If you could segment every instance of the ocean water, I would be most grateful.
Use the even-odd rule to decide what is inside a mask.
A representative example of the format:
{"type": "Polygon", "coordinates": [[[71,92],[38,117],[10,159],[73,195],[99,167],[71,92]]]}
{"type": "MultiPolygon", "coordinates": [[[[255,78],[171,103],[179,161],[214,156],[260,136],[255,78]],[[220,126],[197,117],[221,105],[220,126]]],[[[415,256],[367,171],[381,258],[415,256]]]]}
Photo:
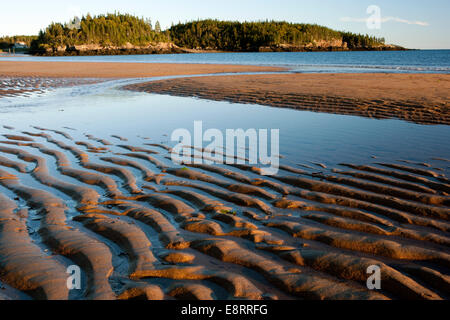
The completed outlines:
{"type": "Polygon", "coordinates": [[[288,53],[209,53],[187,54],[151,55],[98,56],[54,57],[34,57],[30,56],[10,57],[0,57],[0,61],[5,60],[40,61],[81,61],[104,62],[130,62],[153,63],[195,63],[228,64],[262,65],[287,67],[296,72],[360,73],[365,72],[420,73],[450,73],[450,50],[414,50],[408,51],[364,52],[310,52],[288,53]]]}

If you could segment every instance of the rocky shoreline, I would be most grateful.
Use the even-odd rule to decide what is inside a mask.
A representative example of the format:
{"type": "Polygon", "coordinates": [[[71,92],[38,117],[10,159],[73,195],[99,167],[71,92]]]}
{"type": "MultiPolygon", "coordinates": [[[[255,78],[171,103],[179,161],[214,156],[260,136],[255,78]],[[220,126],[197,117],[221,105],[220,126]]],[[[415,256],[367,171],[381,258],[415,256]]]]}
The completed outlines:
{"type": "MultiPolygon", "coordinates": [[[[96,44],[85,45],[63,46],[55,48],[48,48],[45,50],[30,51],[30,54],[40,56],[85,56],[108,55],[127,55],[150,54],[169,54],[192,53],[209,53],[226,52],[213,49],[204,49],[200,48],[194,49],[180,47],[172,43],[158,43],[145,46],[136,46],[129,44],[120,47],[112,46],[103,46],[96,44]]],[[[398,51],[409,50],[399,46],[391,45],[352,48],[348,48],[346,43],[334,44],[327,43],[325,44],[316,43],[303,46],[284,44],[269,46],[262,46],[258,48],[252,48],[246,52],[317,52],[340,51],[398,51]]]]}
{"type": "Polygon", "coordinates": [[[164,43],[150,44],[146,46],[135,46],[128,43],[126,45],[118,47],[116,46],[104,46],[97,44],[67,46],[62,46],[55,48],[49,48],[42,50],[30,51],[31,54],[41,56],[81,56],[104,55],[121,55],[144,54],[162,54],[183,53],[187,53],[186,50],[177,46],[172,43],[164,43]]]}

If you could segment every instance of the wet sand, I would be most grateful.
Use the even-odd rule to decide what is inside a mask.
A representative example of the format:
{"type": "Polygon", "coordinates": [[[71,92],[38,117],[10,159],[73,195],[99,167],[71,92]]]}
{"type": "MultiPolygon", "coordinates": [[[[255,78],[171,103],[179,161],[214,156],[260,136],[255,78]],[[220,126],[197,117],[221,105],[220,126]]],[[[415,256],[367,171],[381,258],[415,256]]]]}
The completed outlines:
{"type": "Polygon", "coordinates": [[[382,119],[395,118],[425,124],[450,124],[450,75],[438,74],[273,74],[269,75],[252,75],[216,76],[176,79],[130,85],[125,89],[180,96],[196,97],[203,99],[227,101],[237,103],[248,103],[310,111],[361,116],[382,119]]]}
{"type": "Polygon", "coordinates": [[[337,164],[331,168],[319,163],[299,164],[295,168],[282,164],[278,175],[270,177],[261,176],[259,168],[242,165],[175,165],[169,160],[171,148],[165,144],[145,143],[130,145],[127,138],[113,133],[101,137],[86,133],[76,140],[72,136],[77,128],[67,131],[36,127],[21,132],[5,124],[0,143],[0,186],[8,192],[0,192],[0,273],[2,282],[36,299],[66,299],[70,296],[66,286],[66,264],[78,264],[88,277],[81,292],[84,299],[240,299],[448,299],[450,295],[450,180],[437,167],[448,165],[447,159],[430,159],[430,164],[409,161],[337,164]],[[382,291],[371,291],[366,288],[367,268],[372,265],[381,266],[382,291]]]}
{"type": "Polygon", "coordinates": [[[6,97],[25,96],[32,94],[41,94],[60,87],[69,87],[77,85],[89,84],[113,79],[124,78],[133,78],[156,77],[180,75],[210,74],[221,73],[253,72],[272,71],[284,71],[284,68],[250,66],[228,65],[196,64],[123,63],[68,62],[54,62],[42,61],[38,62],[16,61],[0,61],[0,98],[6,97]]]}
{"type": "Polygon", "coordinates": [[[74,78],[54,78],[32,77],[0,77],[0,99],[6,97],[26,96],[43,94],[57,88],[91,84],[100,82],[102,80],[96,79],[74,78]]]}
{"type": "Polygon", "coordinates": [[[208,74],[215,73],[257,72],[264,71],[281,71],[285,68],[236,65],[191,64],[144,63],[113,63],[103,62],[99,63],[93,62],[57,62],[41,61],[37,62],[19,61],[0,61],[0,77],[39,77],[43,78],[47,77],[70,78],[129,78],[154,77],[180,75],[208,74]]]}

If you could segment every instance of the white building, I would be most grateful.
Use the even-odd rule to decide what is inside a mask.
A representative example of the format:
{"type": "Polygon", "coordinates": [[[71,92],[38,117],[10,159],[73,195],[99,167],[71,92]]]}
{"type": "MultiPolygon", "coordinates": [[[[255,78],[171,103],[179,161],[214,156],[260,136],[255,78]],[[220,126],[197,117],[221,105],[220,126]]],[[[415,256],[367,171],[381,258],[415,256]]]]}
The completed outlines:
{"type": "Polygon", "coordinates": [[[13,48],[18,49],[24,49],[28,48],[28,47],[25,42],[16,42],[13,47],[13,48]]]}

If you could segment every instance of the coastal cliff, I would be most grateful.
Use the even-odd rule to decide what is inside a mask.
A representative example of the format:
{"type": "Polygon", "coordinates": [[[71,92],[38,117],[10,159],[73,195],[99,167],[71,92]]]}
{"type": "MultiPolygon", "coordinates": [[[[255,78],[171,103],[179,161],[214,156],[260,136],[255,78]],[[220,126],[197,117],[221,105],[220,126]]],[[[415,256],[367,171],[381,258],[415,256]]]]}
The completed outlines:
{"type": "MultiPolygon", "coordinates": [[[[44,51],[34,52],[35,55],[48,56],[79,56],[102,55],[121,55],[144,54],[168,54],[191,53],[200,53],[227,52],[220,50],[216,50],[208,48],[205,49],[199,48],[194,49],[179,47],[173,43],[160,42],[162,43],[154,43],[144,46],[136,46],[129,44],[122,46],[104,46],[97,44],[82,45],[64,46],[60,46],[56,48],[48,48],[44,51]]],[[[337,51],[378,51],[407,50],[401,47],[392,45],[373,46],[371,47],[364,47],[349,49],[346,42],[338,44],[336,43],[321,42],[319,43],[313,43],[303,46],[288,44],[282,44],[270,46],[261,46],[254,52],[314,52],[337,51]]]]}
{"type": "Polygon", "coordinates": [[[368,45],[364,46],[365,45],[350,48],[347,42],[343,41],[343,39],[334,39],[328,41],[324,40],[314,41],[307,44],[301,45],[297,45],[286,43],[279,44],[268,46],[261,46],[258,51],[261,52],[309,52],[332,51],[379,51],[402,50],[406,50],[400,46],[381,44],[368,45]]]}
{"type": "Polygon", "coordinates": [[[164,42],[157,43],[151,43],[147,45],[138,46],[127,43],[122,46],[106,46],[98,44],[89,44],[73,45],[59,46],[55,48],[49,47],[32,53],[36,55],[49,56],[74,56],[103,55],[119,55],[142,54],[162,54],[185,53],[189,53],[190,50],[181,48],[172,43],[164,42]]]}

